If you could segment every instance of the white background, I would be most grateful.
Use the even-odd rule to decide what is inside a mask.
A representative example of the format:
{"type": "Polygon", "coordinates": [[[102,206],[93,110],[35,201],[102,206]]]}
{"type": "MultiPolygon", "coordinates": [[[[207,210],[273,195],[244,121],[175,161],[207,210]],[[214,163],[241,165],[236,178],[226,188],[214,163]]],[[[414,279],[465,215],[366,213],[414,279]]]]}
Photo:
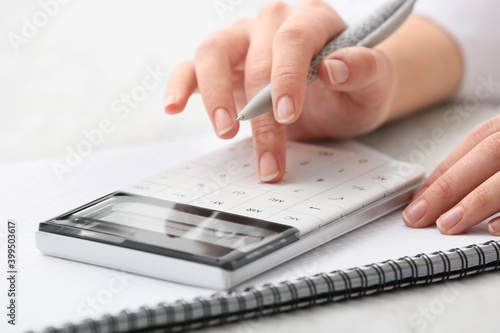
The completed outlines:
{"type": "MultiPolygon", "coordinates": [[[[162,113],[162,96],[166,79],[122,120],[113,111],[113,103],[140,85],[149,68],[170,72],[179,61],[191,58],[198,44],[212,32],[229,24],[239,18],[254,15],[265,1],[236,0],[206,1],[117,1],[74,0],[59,6],[54,15],[38,25],[37,31],[16,48],[11,41],[14,35],[21,36],[27,19],[31,23],[44,12],[40,4],[52,1],[2,1],[0,8],[0,162],[9,163],[51,157],[61,157],[85,139],[84,132],[97,128],[102,119],[111,119],[115,127],[93,150],[101,150],[153,141],[209,135],[212,130],[199,98],[193,98],[184,114],[170,117],[162,113]],[[218,13],[215,6],[221,3],[230,9],[218,13]]],[[[280,315],[248,324],[237,324],[224,327],[227,332],[265,331],[270,332],[320,331],[327,332],[335,330],[357,332],[381,330],[388,332],[499,331],[498,303],[500,279],[497,272],[461,281],[459,297],[436,316],[426,322],[425,331],[409,322],[410,316],[440,299],[447,286],[443,284],[392,293],[280,315]]],[[[361,140],[397,157],[408,159],[411,153],[422,149],[417,143],[429,139],[436,128],[443,128],[448,139],[437,145],[420,161],[430,171],[474,125],[498,112],[497,106],[485,105],[476,109],[456,128],[443,121],[443,114],[452,108],[451,104],[405,121],[390,125],[361,140]]],[[[376,2],[339,0],[330,2],[350,21],[364,15],[376,2]]]]}

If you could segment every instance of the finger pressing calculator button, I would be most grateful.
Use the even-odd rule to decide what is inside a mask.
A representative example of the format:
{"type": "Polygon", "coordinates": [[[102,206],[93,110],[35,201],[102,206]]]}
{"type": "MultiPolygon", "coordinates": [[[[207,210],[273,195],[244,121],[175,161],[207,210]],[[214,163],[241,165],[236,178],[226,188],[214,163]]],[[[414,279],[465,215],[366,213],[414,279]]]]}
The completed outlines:
{"type": "Polygon", "coordinates": [[[313,231],[318,229],[321,225],[321,221],[318,217],[309,215],[302,213],[291,211],[286,210],[278,213],[268,218],[267,220],[281,224],[288,225],[295,228],[299,230],[299,234],[302,236],[313,231]]]}
{"type": "Polygon", "coordinates": [[[322,226],[328,224],[341,217],[343,209],[337,206],[330,204],[314,201],[308,200],[300,203],[287,209],[291,211],[303,213],[314,216],[320,219],[321,221],[320,225],[322,226]]]}
{"type": "Polygon", "coordinates": [[[123,191],[129,193],[140,195],[149,196],[156,193],[166,189],[167,187],[157,184],[152,183],[145,181],[136,184],[128,187],[122,190],[123,191]]]}

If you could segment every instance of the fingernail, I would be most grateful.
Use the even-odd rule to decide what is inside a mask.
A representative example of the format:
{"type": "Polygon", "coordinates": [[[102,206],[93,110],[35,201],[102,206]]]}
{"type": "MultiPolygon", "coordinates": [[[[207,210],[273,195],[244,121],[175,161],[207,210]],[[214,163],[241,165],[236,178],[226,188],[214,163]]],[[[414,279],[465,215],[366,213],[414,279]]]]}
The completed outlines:
{"type": "Polygon", "coordinates": [[[219,137],[220,136],[221,136],[228,132],[233,128],[234,124],[233,119],[225,109],[221,108],[220,108],[215,111],[214,116],[214,120],[219,137]]]}
{"type": "Polygon", "coordinates": [[[444,214],[438,219],[436,223],[438,228],[442,231],[447,231],[453,227],[459,222],[461,221],[464,215],[464,210],[462,206],[456,206],[444,214]]]}
{"type": "Polygon", "coordinates": [[[494,220],[489,222],[488,225],[488,229],[491,235],[498,236],[500,236],[500,219],[496,219],[494,220]]]}
{"type": "Polygon", "coordinates": [[[349,70],[344,62],[340,60],[334,59],[330,59],[325,61],[326,66],[330,81],[333,85],[342,83],[346,82],[349,76],[349,70]]]}
{"type": "Polygon", "coordinates": [[[170,92],[165,96],[164,103],[164,108],[167,109],[168,107],[176,102],[176,94],[174,92],[170,92]]]}
{"type": "Polygon", "coordinates": [[[266,152],[261,156],[260,161],[260,177],[261,181],[266,182],[268,182],[276,178],[279,174],[279,170],[278,163],[276,158],[273,154],[269,152],[266,152]]]}
{"type": "Polygon", "coordinates": [[[416,223],[418,221],[425,215],[427,208],[427,204],[425,200],[421,199],[411,204],[404,210],[403,214],[403,218],[408,224],[412,225],[416,223]]]}
{"type": "Polygon", "coordinates": [[[290,97],[285,95],[280,98],[277,104],[277,121],[281,123],[285,123],[288,122],[293,119],[295,115],[293,102],[291,98],[290,97]]]}

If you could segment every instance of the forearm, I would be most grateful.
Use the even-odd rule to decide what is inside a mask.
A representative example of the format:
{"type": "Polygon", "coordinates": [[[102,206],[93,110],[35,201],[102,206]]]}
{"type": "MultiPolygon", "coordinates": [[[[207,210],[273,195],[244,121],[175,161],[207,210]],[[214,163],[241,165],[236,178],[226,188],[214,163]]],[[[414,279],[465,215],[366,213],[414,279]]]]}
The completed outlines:
{"type": "Polygon", "coordinates": [[[452,37],[442,28],[433,22],[422,17],[412,16],[395,34],[376,48],[385,53],[393,62],[397,72],[398,82],[391,109],[387,119],[389,121],[442,101],[451,96],[457,89],[461,80],[464,68],[461,52],[452,37]]]}

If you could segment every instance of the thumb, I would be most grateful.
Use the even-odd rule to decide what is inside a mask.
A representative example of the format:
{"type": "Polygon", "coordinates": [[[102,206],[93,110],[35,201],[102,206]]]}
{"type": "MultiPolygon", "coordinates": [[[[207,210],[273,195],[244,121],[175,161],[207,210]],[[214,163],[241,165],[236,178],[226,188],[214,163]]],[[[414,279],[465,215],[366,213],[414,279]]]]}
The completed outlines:
{"type": "Polygon", "coordinates": [[[376,50],[363,47],[351,47],[338,50],[330,54],[323,59],[319,69],[319,79],[330,89],[342,92],[357,92],[364,93],[368,92],[379,93],[385,91],[391,91],[395,81],[396,76],[394,66],[389,58],[383,53],[376,50]]]}

